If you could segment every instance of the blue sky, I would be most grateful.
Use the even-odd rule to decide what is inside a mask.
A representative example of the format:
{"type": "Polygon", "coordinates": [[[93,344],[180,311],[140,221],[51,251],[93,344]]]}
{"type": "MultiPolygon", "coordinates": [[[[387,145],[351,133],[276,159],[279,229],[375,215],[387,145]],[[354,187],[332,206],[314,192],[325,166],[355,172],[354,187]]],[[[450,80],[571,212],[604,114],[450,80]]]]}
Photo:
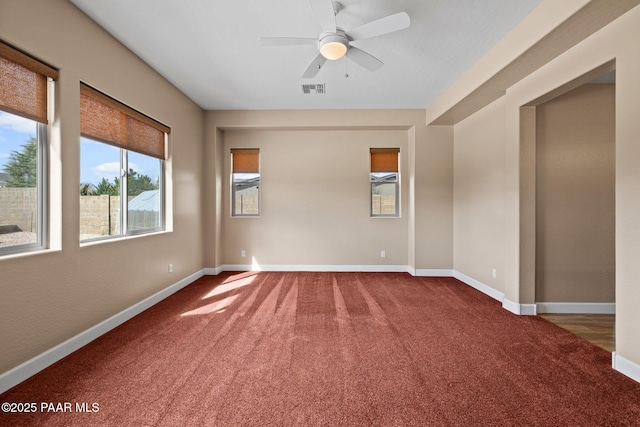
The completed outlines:
{"type": "MultiPolygon", "coordinates": [[[[119,175],[120,164],[119,149],[108,145],[82,138],[80,143],[81,155],[81,182],[97,184],[103,177],[112,182],[115,177],[119,175]]],[[[4,172],[4,168],[12,151],[20,151],[23,144],[31,137],[36,135],[37,124],[33,121],[14,115],[0,111],[0,172],[4,172]]],[[[159,171],[159,163],[156,159],[135,153],[130,153],[129,166],[141,174],[149,175],[152,179],[152,183],[156,181],[159,171]]],[[[66,143],[73,141],[62,141],[66,143]]]]}
{"type": "Polygon", "coordinates": [[[36,136],[36,122],[0,111],[0,172],[4,172],[4,167],[8,161],[11,151],[20,151],[23,144],[29,140],[31,136],[36,136]]]}
{"type": "MultiPolygon", "coordinates": [[[[101,181],[104,176],[108,181],[113,182],[114,178],[120,175],[120,149],[110,145],[98,142],[85,138],[81,138],[80,146],[81,168],[80,182],[96,184],[101,181]]],[[[159,160],[133,152],[129,152],[128,165],[129,169],[133,169],[142,175],[148,175],[155,184],[159,173],[159,160]]]]}

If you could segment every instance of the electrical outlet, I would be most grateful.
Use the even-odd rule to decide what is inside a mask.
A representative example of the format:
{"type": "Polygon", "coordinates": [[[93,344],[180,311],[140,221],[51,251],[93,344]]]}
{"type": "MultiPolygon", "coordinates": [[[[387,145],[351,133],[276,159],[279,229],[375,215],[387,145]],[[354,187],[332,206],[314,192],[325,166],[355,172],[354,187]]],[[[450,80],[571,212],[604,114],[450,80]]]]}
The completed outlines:
{"type": "Polygon", "coordinates": [[[168,272],[171,273],[173,272],[173,264],[169,263],[171,264],[168,264],[168,272]]]}
{"type": "Polygon", "coordinates": [[[497,277],[497,273],[496,269],[492,269],[492,277],[495,278],[497,277]]]}
{"type": "Polygon", "coordinates": [[[383,249],[380,253],[381,258],[387,257],[386,256],[386,251],[384,250],[383,249]]]}
{"type": "Polygon", "coordinates": [[[246,257],[246,253],[245,250],[241,250],[241,257],[246,257]]]}

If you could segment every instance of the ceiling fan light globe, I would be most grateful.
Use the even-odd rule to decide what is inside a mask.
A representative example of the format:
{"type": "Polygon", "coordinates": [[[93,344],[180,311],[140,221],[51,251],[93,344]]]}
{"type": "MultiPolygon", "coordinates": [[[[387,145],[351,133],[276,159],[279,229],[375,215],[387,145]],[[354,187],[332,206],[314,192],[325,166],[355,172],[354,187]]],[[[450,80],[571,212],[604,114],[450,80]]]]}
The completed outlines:
{"type": "Polygon", "coordinates": [[[319,43],[319,50],[322,56],[329,60],[336,60],[342,58],[346,53],[348,49],[348,43],[345,38],[340,35],[329,35],[321,39],[319,43]]]}
{"type": "Polygon", "coordinates": [[[321,54],[327,59],[331,60],[335,60],[339,59],[345,55],[347,51],[347,47],[343,44],[339,42],[331,42],[323,45],[320,50],[321,54]]]}

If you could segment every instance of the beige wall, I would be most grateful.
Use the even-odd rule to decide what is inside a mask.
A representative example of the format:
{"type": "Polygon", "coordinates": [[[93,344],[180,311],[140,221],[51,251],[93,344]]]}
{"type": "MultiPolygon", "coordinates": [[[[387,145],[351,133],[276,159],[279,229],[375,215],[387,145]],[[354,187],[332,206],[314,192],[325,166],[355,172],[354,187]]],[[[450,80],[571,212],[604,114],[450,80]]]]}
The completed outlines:
{"type": "Polygon", "coordinates": [[[55,85],[55,115],[50,131],[52,146],[50,154],[51,222],[52,250],[0,259],[0,372],[4,372],[68,339],[197,271],[202,269],[202,230],[201,205],[203,113],[197,106],[65,0],[36,0],[22,1],[0,0],[0,38],[60,69],[60,79],[55,85]],[[79,84],[81,80],[140,110],[171,127],[168,168],[169,232],[79,247],[79,84]],[[167,263],[174,263],[174,273],[167,273],[167,263]]]}
{"type": "Polygon", "coordinates": [[[251,264],[253,256],[261,265],[293,265],[408,266],[411,271],[418,269],[451,269],[452,151],[449,131],[424,125],[424,110],[358,110],[340,111],[311,111],[214,111],[206,114],[206,162],[217,166],[205,172],[207,187],[205,205],[207,222],[205,226],[205,267],[216,268],[231,264],[251,264]],[[231,218],[229,212],[229,151],[230,147],[257,147],[261,149],[263,215],[259,218],[231,218]],[[377,147],[397,146],[401,148],[401,218],[369,218],[369,147],[377,147]],[[286,207],[285,203],[292,195],[304,198],[301,206],[286,207]],[[339,158],[332,158],[332,149],[341,152],[339,158]],[[315,195],[303,193],[306,187],[312,188],[315,195]],[[320,163],[326,160],[330,165],[326,170],[320,163]],[[386,250],[386,258],[380,258],[380,250],[386,250]],[[246,251],[246,258],[239,257],[242,249],[246,251]]]}
{"type": "Polygon", "coordinates": [[[422,139],[415,147],[415,156],[410,156],[415,163],[415,231],[409,235],[415,238],[415,254],[417,274],[432,275],[450,275],[453,264],[453,134],[452,126],[427,126],[422,139]]]}
{"type": "Polygon", "coordinates": [[[536,302],[615,302],[615,86],[611,84],[586,84],[537,107],[536,150],[536,302]]]}
{"type": "MultiPolygon", "coordinates": [[[[469,272],[472,278],[490,284],[500,291],[500,283],[493,284],[485,277],[498,261],[504,266],[503,290],[506,301],[522,306],[535,303],[535,175],[536,107],[552,97],[558,96],[588,81],[593,75],[592,70],[607,69],[614,63],[616,71],[615,128],[616,141],[615,166],[615,251],[616,355],[640,365],[640,339],[637,326],[640,322],[640,287],[636,284],[640,273],[637,261],[640,257],[640,167],[639,121],[636,113],[640,110],[640,53],[634,40],[640,39],[640,9],[635,2],[623,2],[619,5],[632,9],[596,32],[541,63],[531,60],[545,56],[526,57],[513,68],[506,64],[499,64],[505,68],[493,68],[495,77],[488,86],[482,82],[460,79],[453,90],[445,92],[427,111],[428,123],[443,121],[454,124],[455,166],[454,267],[469,272]],[[503,190],[504,210],[502,216],[504,243],[495,247],[502,251],[502,260],[495,260],[482,251],[476,241],[474,253],[470,254],[461,249],[458,242],[474,241],[474,232],[491,227],[501,218],[500,213],[481,215],[473,225],[461,235],[464,216],[459,210],[461,203],[472,197],[461,183],[470,184],[476,179],[483,183],[490,166],[477,166],[473,175],[465,176],[458,166],[468,165],[477,148],[470,145],[471,140],[483,141],[491,151],[501,143],[491,139],[504,133],[503,190]],[[477,109],[468,116],[469,95],[474,93],[474,100],[491,99],[501,92],[503,98],[477,109]],[[523,66],[535,64],[526,75],[522,75],[523,66]],[[456,111],[468,119],[456,123],[456,111]]],[[[586,26],[598,20],[596,8],[602,7],[614,10],[613,3],[590,1],[580,12],[586,26]]],[[[579,21],[554,33],[556,39],[545,39],[541,46],[551,46],[568,41],[572,29],[582,31],[579,21]]],[[[481,74],[494,66],[482,61],[482,67],[471,71],[481,74]]],[[[550,9],[541,8],[549,18],[534,16],[542,22],[551,22],[550,9]]],[[[501,42],[501,49],[517,44],[517,39],[511,37],[510,42],[501,42]]],[[[547,6],[554,2],[545,1],[542,5],[547,6]]]]}
{"type": "Polygon", "coordinates": [[[454,231],[453,235],[454,249],[454,269],[487,285],[500,292],[504,292],[504,205],[505,201],[504,182],[504,161],[505,131],[504,127],[505,99],[501,98],[473,115],[454,126],[454,231]],[[496,269],[496,278],[492,274],[492,269],[496,269]]]}
{"type": "Polygon", "coordinates": [[[222,225],[222,264],[251,264],[254,259],[259,265],[407,265],[408,235],[407,211],[408,183],[404,173],[407,169],[407,130],[288,130],[237,131],[229,130],[224,133],[224,157],[222,225]],[[371,147],[400,147],[400,218],[372,218],[369,214],[369,151],[371,147]],[[261,177],[261,215],[257,218],[231,217],[230,212],[230,148],[259,148],[261,177]],[[386,250],[386,258],[380,258],[380,250],[386,250]],[[246,252],[246,258],[239,257],[243,248],[246,252]]]}
{"type": "Polygon", "coordinates": [[[638,269],[637,260],[640,256],[640,218],[637,214],[639,208],[640,170],[637,166],[640,161],[640,147],[637,143],[637,137],[640,133],[640,123],[637,119],[637,113],[640,109],[640,81],[637,74],[640,69],[640,52],[633,41],[640,37],[640,7],[635,8],[516,84],[507,91],[507,140],[511,142],[507,147],[507,178],[509,199],[507,205],[507,240],[506,244],[508,276],[507,296],[514,301],[528,302],[533,300],[533,286],[529,283],[522,283],[518,280],[520,264],[519,249],[524,245],[531,245],[531,236],[520,234],[518,178],[522,167],[527,167],[519,163],[522,138],[520,127],[520,106],[534,102],[546,94],[571,82],[588,72],[614,60],[616,71],[616,245],[616,353],[635,363],[640,363],[640,343],[637,326],[640,322],[640,289],[637,285],[638,269]]]}

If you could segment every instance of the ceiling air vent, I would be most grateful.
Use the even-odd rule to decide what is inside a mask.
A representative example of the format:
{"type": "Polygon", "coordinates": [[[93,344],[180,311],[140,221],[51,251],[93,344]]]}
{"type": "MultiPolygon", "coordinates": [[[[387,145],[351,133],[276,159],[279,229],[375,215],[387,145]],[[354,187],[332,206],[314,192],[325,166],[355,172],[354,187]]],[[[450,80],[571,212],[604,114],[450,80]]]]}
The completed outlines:
{"type": "Polygon", "coordinates": [[[320,94],[324,94],[325,92],[325,85],[323,84],[303,84],[302,86],[302,90],[304,94],[309,94],[313,93],[320,94]]]}

